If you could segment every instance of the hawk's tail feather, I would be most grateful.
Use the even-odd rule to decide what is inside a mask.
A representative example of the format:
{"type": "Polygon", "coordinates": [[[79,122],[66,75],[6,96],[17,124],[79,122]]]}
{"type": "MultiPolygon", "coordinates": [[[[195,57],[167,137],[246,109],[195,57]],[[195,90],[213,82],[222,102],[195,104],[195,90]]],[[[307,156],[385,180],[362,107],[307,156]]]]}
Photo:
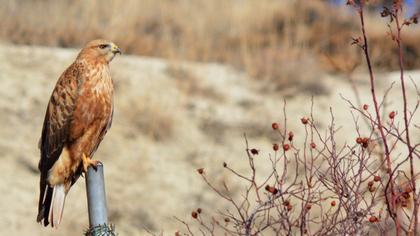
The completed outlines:
{"type": "Polygon", "coordinates": [[[60,223],[61,222],[64,208],[64,204],[66,195],[63,184],[59,184],[55,186],[54,185],[53,191],[51,205],[50,204],[49,220],[51,223],[52,227],[53,227],[57,228],[60,223]]]}
{"type": "Polygon", "coordinates": [[[37,217],[37,221],[47,227],[49,223],[48,219],[51,203],[53,192],[53,188],[52,188],[46,184],[42,184],[41,187],[41,191],[40,195],[38,213],[37,217]]]}

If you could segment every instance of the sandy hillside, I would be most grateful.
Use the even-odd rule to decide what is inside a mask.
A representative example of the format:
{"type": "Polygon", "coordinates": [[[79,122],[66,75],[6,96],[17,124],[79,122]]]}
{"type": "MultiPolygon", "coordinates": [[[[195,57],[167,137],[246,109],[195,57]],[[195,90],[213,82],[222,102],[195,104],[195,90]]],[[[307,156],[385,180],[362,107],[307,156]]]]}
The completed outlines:
{"type": "MultiPolygon", "coordinates": [[[[304,85],[281,92],[273,91],[269,85],[260,83],[229,67],[217,64],[178,63],[155,59],[130,56],[121,56],[112,61],[111,68],[116,87],[114,124],[95,156],[104,163],[105,167],[110,220],[116,224],[119,235],[146,235],[144,228],[169,235],[182,226],[174,220],[173,215],[190,221],[190,211],[200,206],[205,211],[213,213],[224,204],[205,186],[196,173],[197,168],[204,167],[208,176],[217,183],[225,180],[231,184],[236,183],[220,168],[223,161],[245,173],[246,169],[243,133],[247,133],[251,145],[260,149],[262,159],[271,152],[271,145],[274,141],[271,129],[271,121],[282,121],[283,95],[287,94],[289,128],[299,137],[302,133],[299,118],[309,113],[311,93],[321,90],[315,98],[315,117],[324,129],[329,119],[329,107],[332,106],[338,125],[343,125],[338,137],[352,141],[356,138],[348,105],[340,98],[339,93],[355,101],[350,85],[340,76],[313,75],[312,87],[304,85]]],[[[63,221],[58,230],[42,227],[35,222],[38,194],[38,177],[37,164],[39,157],[37,146],[47,101],[57,78],[76,56],[77,50],[1,45],[0,50],[0,172],[2,176],[0,183],[0,235],[80,235],[88,225],[84,180],[80,179],[71,190],[67,198],[63,221]]],[[[362,101],[370,104],[365,76],[356,76],[356,83],[361,89],[362,101]]],[[[397,74],[378,75],[382,92],[393,80],[398,79],[397,74]]],[[[387,104],[390,108],[399,106],[398,86],[394,86],[387,104]]],[[[408,72],[415,79],[420,77],[420,72],[408,72]]],[[[314,73],[302,67],[302,75],[314,73]]],[[[415,98],[416,94],[411,85],[409,95],[415,98]]],[[[420,139],[418,132],[412,135],[420,139]]],[[[261,171],[269,167],[261,165],[261,171]]]]}

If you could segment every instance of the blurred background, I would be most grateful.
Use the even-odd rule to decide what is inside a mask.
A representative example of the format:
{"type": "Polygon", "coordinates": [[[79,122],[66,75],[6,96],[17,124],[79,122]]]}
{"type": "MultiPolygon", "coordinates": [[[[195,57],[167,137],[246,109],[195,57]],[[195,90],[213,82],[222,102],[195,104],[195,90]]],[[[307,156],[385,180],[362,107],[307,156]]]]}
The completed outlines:
{"type": "MultiPolygon", "coordinates": [[[[116,224],[121,235],[147,235],[145,230],[170,236],[183,226],[173,216],[189,220],[191,211],[200,206],[210,216],[226,205],[203,184],[195,170],[204,166],[207,175],[216,183],[232,183],[232,193],[241,189],[230,176],[223,172],[221,165],[225,161],[245,174],[247,170],[243,133],[247,134],[252,146],[262,150],[261,156],[268,156],[272,145],[278,138],[271,133],[271,122],[282,120],[283,99],[287,98],[290,127],[299,136],[299,119],[310,111],[310,97],[315,96],[315,109],[320,116],[320,125],[326,127],[330,105],[336,109],[338,119],[345,124],[352,120],[347,107],[338,94],[354,99],[353,85],[358,85],[361,101],[369,104],[365,64],[360,49],[350,44],[360,33],[358,17],[355,10],[345,4],[346,0],[161,0],[44,1],[26,0],[0,0],[0,171],[4,175],[0,182],[1,196],[0,235],[79,235],[88,227],[84,180],[80,180],[71,190],[67,199],[63,222],[58,230],[45,229],[35,223],[38,194],[38,178],[37,163],[39,159],[37,144],[40,134],[46,105],[55,82],[86,42],[96,38],[110,39],[122,48],[124,55],[110,63],[116,88],[114,124],[95,156],[105,164],[110,221],[116,224]]],[[[389,19],[380,17],[381,6],[392,4],[392,0],[388,1],[370,0],[366,14],[366,21],[374,69],[380,74],[379,88],[385,88],[397,77],[391,72],[399,68],[395,45],[387,35],[389,19]]],[[[414,78],[420,66],[420,31],[416,24],[405,29],[403,34],[405,66],[414,78]]],[[[405,0],[407,18],[416,12],[420,4],[414,0],[405,0]]],[[[261,163],[261,171],[270,167],[261,163]]],[[[344,127],[343,132],[355,132],[344,127]]]]}

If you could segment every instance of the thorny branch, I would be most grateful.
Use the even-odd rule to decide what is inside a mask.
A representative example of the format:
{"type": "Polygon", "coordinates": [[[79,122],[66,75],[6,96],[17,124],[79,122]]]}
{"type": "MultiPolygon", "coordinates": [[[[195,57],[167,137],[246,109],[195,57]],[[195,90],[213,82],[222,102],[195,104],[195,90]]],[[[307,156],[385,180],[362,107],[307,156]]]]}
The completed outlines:
{"type": "MultiPolygon", "coordinates": [[[[344,144],[337,142],[336,138],[341,129],[336,124],[333,108],[330,108],[330,122],[328,128],[324,131],[317,126],[313,100],[309,116],[300,118],[304,131],[304,137],[298,137],[287,126],[286,101],[283,107],[283,121],[281,126],[276,122],[272,124],[272,129],[278,135],[269,158],[262,157],[259,150],[252,147],[248,138],[244,135],[248,168],[248,173],[241,173],[234,168],[234,164],[223,163],[224,168],[239,186],[245,187],[243,191],[232,190],[225,181],[220,187],[209,180],[203,168],[198,169],[198,173],[213,192],[227,203],[228,207],[219,211],[217,216],[210,216],[198,209],[192,212],[192,218],[198,225],[198,231],[203,235],[258,235],[269,232],[278,235],[367,235],[373,232],[383,235],[418,234],[418,212],[420,200],[416,184],[419,174],[414,167],[414,157],[420,158],[420,143],[414,144],[410,134],[412,129],[420,129],[418,124],[411,124],[414,115],[420,104],[420,94],[415,84],[417,95],[416,105],[410,112],[404,75],[404,63],[401,29],[417,22],[417,15],[401,22],[402,6],[398,0],[394,0],[392,8],[385,8],[381,15],[392,19],[389,24],[390,34],[398,49],[402,103],[403,107],[403,129],[399,127],[395,117],[398,113],[392,110],[387,118],[383,117],[386,112],[385,99],[392,88],[392,85],[380,99],[376,86],[375,75],[372,67],[364,16],[364,0],[356,1],[348,0],[348,4],[355,8],[360,19],[361,37],[353,38],[353,43],[362,49],[369,73],[370,93],[374,108],[373,112],[369,112],[368,106],[361,107],[360,93],[356,93],[358,106],[353,105],[352,101],[344,98],[350,106],[356,134],[355,140],[347,140],[344,144]],[[368,132],[360,127],[359,118],[369,126],[368,132]],[[269,170],[257,168],[256,163],[260,166],[265,163],[269,170]],[[400,153],[402,148],[408,150],[407,154],[400,153]],[[295,143],[297,137],[303,144],[295,143]],[[395,225],[391,228],[389,222],[395,225]],[[406,167],[408,162],[408,174],[406,167]]],[[[177,218],[187,229],[186,235],[195,235],[188,222],[177,218]]],[[[174,235],[182,235],[178,232],[174,235]]]]}

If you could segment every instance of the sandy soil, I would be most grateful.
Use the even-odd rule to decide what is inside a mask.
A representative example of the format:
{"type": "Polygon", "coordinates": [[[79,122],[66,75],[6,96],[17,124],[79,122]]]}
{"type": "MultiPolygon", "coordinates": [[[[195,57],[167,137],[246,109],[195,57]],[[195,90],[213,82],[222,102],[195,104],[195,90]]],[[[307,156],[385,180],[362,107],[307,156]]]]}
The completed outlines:
{"type": "MultiPolygon", "coordinates": [[[[121,56],[113,61],[111,67],[116,86],[114,124],[95,156],[105,164],[110,221],[116,224],[119,235],[146,235],[145,228],[157,233],[162,232],[167,236],[183,226],[173,219],[173,215],[189,221],[191,210],[200,207],[212,214],[225,206],[203,183],[196,172],[197,168],[204,167],[208,177],[217,183],[224,180],[230,183],[236,183],[220,168],[223,161],[245,173],[246,167],[243,133],[247,133],[251,146],[260,148],[262,157],[269,155],[274,138],[271,129],[271,121],[282,121],[283,92],[270,91],[269,86],[262,84],[231,68],[216,64],[183,63],[131,56],[121,56]]],[[[88,226],[84,179],[80,179],[71,190],[67,198],[63,221],[58,230],[42,227],[35,222],[38,197],[38,175],[37,164],[39,157],[37,146],[47,101],[57,78],[76,56],[77,50],[0,45],[0,172],[2,176],[0,183],[0,235],[80,235],[88,226]]],[[[321,127],[326,128],[330,117],[329,108],[333,107],[337,123],[342,126],[339,137],[343,139],[356,137],[348,105],[340,98],[339,94],[355,101],[350,85],[340,76],[315,75],[317,87],[322,86],[327,91],[315,97],[315,116],[321,127]]],[[[289,90],[287,104],[289,127],[299,137],[302,133],[299,118],[308,114],[311,106],[310,98],[314,88],[296,87],[289,90]]],[[[356,76],[356,83],[360,89],[362,101],[371,104],[365,76],[356,76]]],[[[398,78],[398,74],[393,73],[377,76],[382,91],[398,78]]],[[[394,86],[387,104],[390,110],[399,106],[398,86],[394,86]]],[[[419,78],[420,72],[408,72],[414,78],[419,78]]],[[[416,94],[411,86],[408,93],[414,99],[416,94]]],[[[262,172],[269,167],[261,165],[262,172]]],[[[419,139],[418,132],[412,135],[419,139]]],[[[303,74],[312,72],[303,70],[303,74]]]]}

